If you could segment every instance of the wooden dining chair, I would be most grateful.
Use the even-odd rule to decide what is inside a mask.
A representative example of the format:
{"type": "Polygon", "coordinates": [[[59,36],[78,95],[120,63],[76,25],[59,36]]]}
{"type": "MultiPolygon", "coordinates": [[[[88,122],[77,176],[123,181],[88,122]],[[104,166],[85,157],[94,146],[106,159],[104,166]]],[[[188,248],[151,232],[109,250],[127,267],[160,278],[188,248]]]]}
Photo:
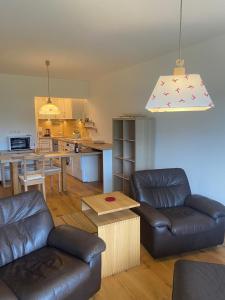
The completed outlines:
{"type": "Polygon", "coordinates": [[[9,187],[11,186],[11,182],[6,180],[8,179],[7,178],[6,173],[10,173],[10,169],[9,165],[5,163],[1,163],[0,165],[1,175],[1,179],[2,187],[5,188],[9,187]]]}
{"type": "Polygon", "coordinates": [[[24,186],[24,190],[27,191],[29,186],[38,185],[39,190],[41,190],[44,196],[45,201],[46,200],[45,181],[45,164],[44,166],[45,161],[44,156],[35,154],[30,154],[28,155],[23,157],[21,164],[21,174],[19,175],[19,179],[20,185],[24,186]],[[32,160],[33,164],[30,164],[32,160]]]}
{"type": "Polygon", "coordinates": [[[54,184],[54,175],[58,175],[58,191],[61,192],[62,190],[61,178],[62,174],[62,170],[60,166],[55,164],[55,160],[51,159],[49,159],[45,161],[45,168],[44,170],[45,176],[50,176],[50,186],[52,191],[54,184]]]}

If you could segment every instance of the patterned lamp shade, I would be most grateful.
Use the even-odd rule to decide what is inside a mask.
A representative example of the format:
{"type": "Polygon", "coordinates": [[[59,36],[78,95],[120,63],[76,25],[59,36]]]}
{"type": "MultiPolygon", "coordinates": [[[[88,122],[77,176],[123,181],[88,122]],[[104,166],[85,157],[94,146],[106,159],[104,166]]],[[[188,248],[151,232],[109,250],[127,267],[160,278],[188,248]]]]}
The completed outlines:
{"type": "Polygon", "coordinates": [[[204,111],[214,107],[213,103],[199,74],[188,74],[186,75],[182,75],[160,76],[158,81],[150,97],[146,106],[146,109],[152,112],[166,112],[189,111],[204,111]]]}

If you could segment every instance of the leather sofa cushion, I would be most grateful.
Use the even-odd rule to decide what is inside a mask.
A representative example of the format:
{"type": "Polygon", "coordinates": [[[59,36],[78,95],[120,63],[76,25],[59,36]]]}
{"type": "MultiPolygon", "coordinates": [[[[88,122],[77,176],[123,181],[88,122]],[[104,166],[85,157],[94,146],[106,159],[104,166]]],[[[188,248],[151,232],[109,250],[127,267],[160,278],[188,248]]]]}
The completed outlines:
{"type": "Polygon", "coordinates": [[[225,287],[225,266],[217,264],[202,262],[189,261],[183,260],[178,260],[175,265],[173,285],[173,300],[224,300],[225,298],[224,285],[225,287]]]}
{"type": "Polygon", "coordinates": [[[0,299],[5,300],[18,300],[18,298],[16,296],[3,281],[0,280],[0,299]]]}
{"type": "Polygon", "coordinates": [[[216,224],[216,223],[213,219],[208,216],[201,213],[189,207],[176,207],[172,208],[160,209],[159,211],[163,214],[170,220],[172,233],[176,235],[180,235],[193,234],[207,231],[213,228],[216,224]]]}
{"type": "Polygon", "coordinates": [[[174,169],[160,169],[140,171],[135,172],[132,178],[132,182],[134,197],[137,200],[141,202],[145,202],[155,208],[162,208],[178,206],[183,205],[186,197],[191,193],[187,177],[183,169],[176,168],[174,169]]]}
{"type": "Polygon", "coordinates": [[[12,197],[1,199],[0,204],[0,245],[1,249],[0,254],[0,267],[5,265],[10,262],[45,246],[46,246],[49,233],[53,227],[53,223],[52,218],[41,193],[36,191],[32,191],[12,197]]]}
{"type": "Polygon", "coordinates": [[[90,270],[89,265],[74,257],[51,247],[44,247],[9,264],[1,268],[0,269],[0,278],[16,295],[19,299],[28,300],[56,300],[70,298],[75,289],[89,278],[90,274],[90,270]]]}

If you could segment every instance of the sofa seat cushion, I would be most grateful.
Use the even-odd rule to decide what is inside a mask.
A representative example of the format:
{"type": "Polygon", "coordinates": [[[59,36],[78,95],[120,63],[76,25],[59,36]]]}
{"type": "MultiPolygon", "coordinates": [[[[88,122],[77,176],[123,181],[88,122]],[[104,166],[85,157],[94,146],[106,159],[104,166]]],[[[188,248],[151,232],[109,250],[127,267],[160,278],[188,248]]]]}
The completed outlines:
{"type": "Polygon", "coordinates": [[[224,285],[225,287],[225,266],[223,265],[216,264],[204,262],[188,261],[184,260],[180,260],[175,263],[173,286],[173,300],[224,300],[225,298],[224,285]]]}
{"type": "Polygon", "coordinates": [[[209,230],[216,226],[216,222],[211,218],[210,217],[195,210],[189,207],[181,206],[183,207],[179,207],[160,209],[159,211],[163,214],[170,220],[171,226],[170,230],[171,230],[173,234],[177,235],[181,235],[192,234],[208,231],[209,230]]]}
{"type": "Polygon", "coordinates": [[[88,279],[90,275],[90,270],[89,265],[76,258],[54,248],[46,247],[18,259],[11,263],[0,268],[0,278],[15,294],[20,300],[42,300],[46,299],[51,300],[69,299],[73,294],[75,289],[88,279]]]}

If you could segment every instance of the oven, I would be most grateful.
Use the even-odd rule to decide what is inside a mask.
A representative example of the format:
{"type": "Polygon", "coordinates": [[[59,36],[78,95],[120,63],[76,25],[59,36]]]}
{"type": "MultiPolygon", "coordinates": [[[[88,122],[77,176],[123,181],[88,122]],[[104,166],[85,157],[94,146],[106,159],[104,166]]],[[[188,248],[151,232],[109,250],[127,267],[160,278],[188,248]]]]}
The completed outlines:
{"type": "Polygon", "coordinates": [[[31,136],[9,136],[8,139],[9,151],[15,151],[30,150],[31,148],[31,136]]]}

